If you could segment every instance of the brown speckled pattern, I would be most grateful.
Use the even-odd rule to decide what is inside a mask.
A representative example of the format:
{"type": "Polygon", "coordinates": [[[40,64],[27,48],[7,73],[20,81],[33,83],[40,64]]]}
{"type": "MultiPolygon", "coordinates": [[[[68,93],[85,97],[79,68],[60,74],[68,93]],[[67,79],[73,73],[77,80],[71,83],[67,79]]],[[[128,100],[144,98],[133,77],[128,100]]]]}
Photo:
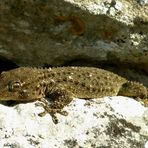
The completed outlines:
{"type": "Polygon", "coordinates": [[[55,112],[59,111],[61,109],[66,105],[70,103],[73,98],[84,98],[89,99],[94,98],[98,98],[106,96],[115,96],[119,95],[140,98],[142,99],[144,103],[148,103],[147,99],[148,95],[147,88],[141,84],[137,82],[132,82],[118,75],[108,71],[102,69],[89,67],[62,67],[45,69],[41,69],[26,67],[21,67],[7,72],[3,72],[0,76],[0,100],[8,100],[23,101],[27,102],[28,101],[39,100],[45,103],[43,106],[47,112],[52,112],[51,109],[55,112]],[[51,104],[46,103],[40,98],[46,98],[46,97],[50,98],[51,104]]]}

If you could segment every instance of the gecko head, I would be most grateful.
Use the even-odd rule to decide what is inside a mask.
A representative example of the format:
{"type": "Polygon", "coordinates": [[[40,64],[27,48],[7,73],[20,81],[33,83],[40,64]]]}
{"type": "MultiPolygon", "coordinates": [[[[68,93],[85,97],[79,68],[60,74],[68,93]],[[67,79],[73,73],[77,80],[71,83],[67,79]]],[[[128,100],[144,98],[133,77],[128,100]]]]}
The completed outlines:
{"type": "Polygon", "coordinates": [[[37,98],[39,94],[35,94],[36,91],[33,89],[36,89],[37,81],[36,81],[38,77],[37,75],[37,71],[38,70],[27,67],[22,67],[20,68],[14,69],[7,72],[2,72],[0,76],[0,100],[7,100],[24,101],[30,101],[36,99],[38,99],[37,98]]]}

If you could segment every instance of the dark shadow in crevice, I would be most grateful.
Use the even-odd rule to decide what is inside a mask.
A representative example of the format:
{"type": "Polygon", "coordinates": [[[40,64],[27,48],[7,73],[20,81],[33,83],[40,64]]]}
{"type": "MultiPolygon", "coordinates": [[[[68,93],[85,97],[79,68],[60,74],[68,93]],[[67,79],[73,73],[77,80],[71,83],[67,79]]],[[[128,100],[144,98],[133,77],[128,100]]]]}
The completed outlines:
{"type": "Polygon", "coordinates": [[[18,67],[18,65],[13,62],[12,61],[5,58],[1,56],[0,57],[0,73],[3,71],[7,71],[18,67]]]}

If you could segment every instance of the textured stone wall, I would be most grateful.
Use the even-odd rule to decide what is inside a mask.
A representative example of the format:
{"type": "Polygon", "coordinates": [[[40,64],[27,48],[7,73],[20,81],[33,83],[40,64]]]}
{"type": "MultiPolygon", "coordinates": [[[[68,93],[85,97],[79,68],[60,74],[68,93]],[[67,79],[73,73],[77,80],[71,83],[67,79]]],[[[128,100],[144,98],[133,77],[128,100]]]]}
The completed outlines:
{"type": "Polygon", "coordinates": [[[72,62],[85,63],[91,63],[95,62],[97,66],[102,62],[130,65],[137,67],[144,68],[147,72],[148,66],[148,5],[146,1],[126,0],[122,0],[118,1],[114,0],[71,0],[52,0],[48,1],[40,0],[4,0],[0,2],[0,56],[10,60],[20,66],[44,66],[48,65],[53,66],[61,66],[72,62]]]}

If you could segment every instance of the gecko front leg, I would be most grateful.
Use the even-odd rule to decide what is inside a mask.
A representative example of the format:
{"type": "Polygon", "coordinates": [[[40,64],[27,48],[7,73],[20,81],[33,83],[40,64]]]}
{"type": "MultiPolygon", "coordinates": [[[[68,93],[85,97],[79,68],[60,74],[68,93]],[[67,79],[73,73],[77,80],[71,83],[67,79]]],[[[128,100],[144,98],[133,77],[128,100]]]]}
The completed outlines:
{"type": "Polygon", "coordinates": [[[49,113],[51,115],[54,122],[54,123],[58,123],[58,121],[55,115],[57,113],[59,113],[66,116],[68,113],[66,111],[62,111],[62,109],[72,101],[72,93],[69,92],[63,88],[59,86],[55,86],[57,87],[53,87],[52,89],[47,87],[45,91],[45,94],[46,98],[48,98],[49,101],[47,101],[47,99],[43,98],[39,99],[40,102],[36,103],[36,105],[39,105],[43,107],[44,109],[44,111],[39,114],[39,116],[43,116],[47,113],[49,113]]]}

